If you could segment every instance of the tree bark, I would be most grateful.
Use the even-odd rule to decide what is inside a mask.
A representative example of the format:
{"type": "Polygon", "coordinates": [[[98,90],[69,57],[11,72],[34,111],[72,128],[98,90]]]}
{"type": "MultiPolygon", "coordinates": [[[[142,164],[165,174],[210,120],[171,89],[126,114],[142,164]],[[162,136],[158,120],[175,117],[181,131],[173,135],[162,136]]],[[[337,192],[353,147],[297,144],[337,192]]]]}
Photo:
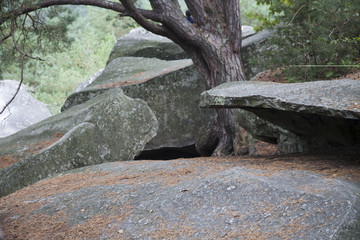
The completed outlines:
{"type": "MultiPolygon", "coordinates": [[[[209,89],[226,82],[244,80],[244,77],[240,53],[242,36],[241,31],[241,25],[239,1],[224,1],[220,0],[212,1],[201,1],[185,0],[194,16],[194,20],[198,27],[202,30],[200,36],[202,40],[198,50],[194,52],[189,52],[195,64],[206,80],[207,86],[209,89]]],[[[239,128],[235,122],[232,109],[217,109],[218,117],[217,121],[218,129],[217,133],[219,141],[212,155],[228,155],[232,153],[236,154],[239,148],[239,142],[242,140],[238,138],[239,128]]],[[[207,131],[212,131],[210,127],[207,131]]]]}
{"type": "MultiPolygon", "coordinates": [[[[240,6],[238,0],[185,0],[186,3],[193,16],[195,23],[192,24],[186,20],[177,0],[149,0],[153,10],[146,10],[136,8],[132,0],[122,0],[118,3],[100,0],[43,0],[29,6],[14,10],[0,16],[0,26],[4,22],[17,16],[50,6],[71,4],[80,5],[90,5],[110,9],[118,12],[125,16],[130,16],[139,24],[146,29],[154,33],[170,38],[187,52],[193,61],[198,70],[205,80],[208,89],[212,88],[226,82],[244,80],[244,77],[240,53],[242,36],[241,31],[240,6]]],[[[236,151],[237,142],[240,141],[236,136],[238,131],[234,118],[232,110],[218,109],[217,127],[208,129],[217,129],[218,144],[213,151],[213,155],[228,155],[236,151]]],[[[204,135],[213,137],[214,134],[205,132],[204,135]]]]}

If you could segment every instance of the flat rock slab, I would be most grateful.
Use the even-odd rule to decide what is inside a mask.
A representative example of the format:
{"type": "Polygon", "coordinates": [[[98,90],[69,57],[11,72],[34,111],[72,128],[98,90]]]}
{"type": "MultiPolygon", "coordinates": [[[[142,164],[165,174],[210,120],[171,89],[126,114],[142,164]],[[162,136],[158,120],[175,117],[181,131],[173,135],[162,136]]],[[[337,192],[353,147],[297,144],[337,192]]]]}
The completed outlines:
{"type": "Polygon", "coordinates": [[[328,157],[324,156],[316,157],[307,156],[300,160],[294,157],[280,159],[219,158],[181,159],[170,161],[144,161],[107,163],[79,169],[57,177],[44,180],[0,199],[0,218],[6,239],[181,239],[360,239],[360,188],[359,184],[360,176],[359,162],[349,164],[349,159],[343,156],[328,157]]]}
{"type": "Polygon", "coordinates": [[[137,28],[131,30],[128,34],[118,39],[111,52],[107,63],[109,63],[113,60],[119,57],[131,56],[135,57],[156,58],[164,60],[171,60],[186,59],[190,57],[176,44],[169,39],[152,33],[142,28],[137,28]]]}
{"type": "Polygon", "coordinates": [[[218,107],[241,108],[252,112],[260,117],[294,133],[305,138],[313,138],[311,142],[325,142],[330,144],[351,145],[360,143],[360,81],[354,80],[344,79],[340,80],[311,82],[287,84],[281,83],[259,82],[235,82],[224,84],[203,93],[200,105],[203,107],[218,107]]]}

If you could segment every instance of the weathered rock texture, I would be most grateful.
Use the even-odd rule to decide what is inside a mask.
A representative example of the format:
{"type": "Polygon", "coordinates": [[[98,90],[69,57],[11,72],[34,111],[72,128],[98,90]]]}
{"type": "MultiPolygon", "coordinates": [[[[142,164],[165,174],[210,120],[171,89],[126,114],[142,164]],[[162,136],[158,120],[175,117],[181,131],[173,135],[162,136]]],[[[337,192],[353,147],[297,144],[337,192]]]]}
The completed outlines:
{"type": "MultiPolygon", "coordinates": [[[[199,110],[197,106],[199,102],[199,94],[206,90],[205,81],[201,78],[190,59],[176,60],[171,59],[187,58],[179,47],[168,39],[160,36],[155,35],[141,28],[132,31],[126,36],[119,39],[111,53],[106,67],[102,73],[90,84],[85,88],[69,96],[62,109],[63,110],[84,102],[101,93],[115,87],[121,87],[128,96],[135,98],[140,98],[147,101],[152,110],[154,111],[159,122],[159,130],[156,137],[146,145],[146,150],[158,149],[166,147],[172,147],[179,148],[189,146],[195,143],[196,136],[200,136],[199,129],[204,129],[209,123],[216,116],[215,111],[209,111],[199,110]]],[[[255,31],[250,27],[244,27],[244,38],[253,35],[255,31]]],[[[214,140],[216,147],[217,139],[214,140]]]]}
{"type": "MultiPolygon", "coordinates": [[[[120,57],[115,59],[110,63],[106,67],[98,77],[90,84],[85,88],[69,96],[62,107],[62,111],[63,111],[75,105],[83,103],[97,95],[103,93],[103,92],[113,88],[145,82],[156,77],[171,73],[175,71],[192,65],[192,61],[188,59],[182,60],[166,61],[154,58],[132,57],[120,57]]],[[[137,97],[141,97],[143,93],[138,93],[137,97]]],[[[183,79],[178,79],[176,80],[180,81],[183,79]]]]}
{"type": "MultiPolygon", "coordinates": [[[[337,158],[330,159],[324,156],[319,158],[308,158],[302,162],[296,162],[294,158],[262,160],[260,159],[232,158],[162,161],[121,162],[103,164],[80,169],[55,178],[45,180],[0,199],[0,218],[4,228],[5,239],[55,239],[65,237],[65,239],[360,239],[360,209],[359,166],[344,164],[337,158]],[[353,180],[346,180],[338,176],[347,177],[353,180]],[[356,174],[351,176],[345,172],[356,174]]],[[[341,155],[341,160],[350,162],[341,155]]]]}
{"type": "Polygon", "coordinates": [[[82,90],[88,86],[90,84],[102,73],[104,69],[101,69],[95,73],[91,76],[85,81],[79,84],[74,91],[74,92],[78,92],[82,90]]]}
{"type": "Polygon", "coordinates": [[[143,100],[134,100],[124,95],[121,89],[115,89],[74,107],[67,111],[49,118],[6,138],[0,139],[0,159],[3,164],[6,160],[10,165],[0,170],[0,196],[3,196],[51,175],[72,169],[109,161],[131,160],[142,151],[146,143],[156,134],[158,123],[153,113],[143,100]],[[11,165],[11,161],[16,162],[11,165]]]}
{"type": "Polygon", "coordinates": [[[251,60],[251,59],[260,58],[263,50],[268,49],[272,47],[269,40],[273,35],[273,31],[265,30],[249,37],[243,40],[242,43],[241,54],[244,71],[245,76],[248,81],[257,74],[267,69],[262,65],[251,60]]]}
{"type": "Polygon", "coordinates": [[[241,27],[242,31],[242,38],[244,39],[249,37],[255,34],[254,28],[250,26],[243,26],[241,27]]]}
{"type": "MultiPolygon", "coordinates": [[[[108,62],[109,63],[113,60],[119,57],[135,57],[156,58],[164,60],[171,60],[188,59],[189,57],[180,47],[169,39],[152,33],[142,28],[138,28],[131,30],[128,34],[123,37],[119,38],[112,50],[109,57],[108,62]]],[[[242,34],[243,39],[251,36],[255,34],[253,27],[249,26],[242,26],[242,34]]]]}
{"type": "Polygon", "coordinates": [[[195,144],[195,137],[201,127],[212,119],[210,117],[215,115],[215,111],[206,111],[199,109],[200,94],[206,89],[205,83],[189,59],[183,60],[166,61],[152,58],[122,57],[113,60],[105,69],[101,75],[91,84],[81,91],[73,94],[66,100],[63,109],[65,109],[88,100],[96,95],[113,88],[121,87],[125,94],[133,98],[140,98],[146,101],[154,112],[159,122],[159,129],[155,137],[146,145],[145,150],[158,149],[166,147],[174,147],[179,148],[195,144]]]}
{"type": "MultiPolygon", "coordinates": [[[[302,152],[304,151],[304,141],[298,136],[287,130],[259,117],[255,114],[249,111],[241,109],[234,109],[235,121],[249,133],[250,133],[253,138],[273,144],[277,144],[278,148],[278,153],[283,154],[302,152]]],[[[252,146],[251,138],[249,142],[252,146]]]]}
{"type": "MultiPolygon", "coordinates": [[[[110,54],[109,58],[107,62],[109,64],[113,60],[119,57],[135,57],[156,58],[164,60],[176,60],[189,58],[189,56],[176,44],[167,38],[149,32],[142,28],[137,28],[130,31],[129,34],[118,39],[110,54]]],[[[254,57],[260,54],[262,50],[267,48],[270,46],[267,40],[273,35],[268,31],[264,31],[256,34],[253,28],[249,26],[242,26],[243,41],[242,48],[242,61],[243,61],[245,76],[249,79],[265,69],[264,69],[256,64],[249,62],[251,57],[254,57]]]]}
{"type": "Polygon", "coordinates": [[[326,146],[340,146],[355,145],[360,143],[360,81],[343,79],[344,80],[324,81],[290,84],[286,84],[263,82],[235,82],[222,85],[203,93],[202,96],[201,106],[206,107],[220,107],[241,108],[254,113],[259,117],[292,132],[301,138],[304,151],[318,148],[326,146]]]}
{"type": "Polygon", "coordinates": [[[119,57],[135,57],[156,58],[164,60],[176,60],[189,58],[187,54],[176,44],[169,39],[152,33],[142,28],[137,28],[130,31],[129,34],[123,37],[119,38],[117,42],[113,48],[111,52],[107,63],[109,64],[113,60],[119,57]]]}
{"type": "MultiPolygon", "coordinates": [[[[51,116],[51,114],[45,105],[34,98],[27,92],[25,87],[26,86],[22,85],[16,97],[7,108],[0,116],[0,138],[8,136],[15,133],[20,130],[51,116]]],[[[14,95],[18,86],[19,82],[11,80],[2,80],[0,83],[0,110],[4,109],[3,108],[14,95]]]]}

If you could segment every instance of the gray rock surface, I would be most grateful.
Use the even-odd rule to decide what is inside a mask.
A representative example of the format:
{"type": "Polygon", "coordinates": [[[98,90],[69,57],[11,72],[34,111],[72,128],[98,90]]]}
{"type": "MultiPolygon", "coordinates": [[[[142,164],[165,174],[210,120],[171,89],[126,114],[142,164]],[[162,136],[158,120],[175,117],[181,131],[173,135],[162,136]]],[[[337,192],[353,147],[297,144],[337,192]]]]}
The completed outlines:
{"type": "MultiPolygon", "coordinates": [[[[137,28],[130,31],[129,34],[118,39],[110,54],[107,64],[120,57],[135,57],[156,58],[164,60],[171,60],[188,59],[189,57],[180,47],[169,39],[149,32],[142,28],[137,28]]],[[[242,59],[246,76],[249,79],[265,69],[263,69],[261,67],[249,62],[251,56],[254,56],[260,53],[263,49],[269,47],[266,44],[267,39],[271,36],[270,32],[266,31],[256,34],[252,26],[242,26],[243,47],[242,52],[243,56],[242,59]]]]}
{"type": "Polygon", "coordinates": [[[277,144],[278,148],[278,153],[283,154],[296,153],[305,151],[304,146],[307,147],[307,143],[302,139],[298,136],[287,130],[259,117],[255,114],[249,111],[241,109],[234,109],[235,121],[249,133],[250,133],[253,138],[273,144],[277,144]]]}
{"type": "MultiPolygon", "coordinates": [[[[166,61],[154,58],[130,57],[121,57],[115,59],[110,63],[106,67],[98,77],[90,84],[85,88],[69,96],[62,107],[62,111],[70,108],[75,105],[80,104],[94,97],[95,96],[115,87],[120,87],[125,85],[136,84],[148,81],[150,79],[175,71],[188,66],[192,65],[192,61],[188,59],[182,60],[166,61]]],[[[141,97],[141,93],[135,97],[141,97]]]]}
{"type": "Polygon", "coordinates": [[[79,84],[74,91],[75,93],[80,91],[87,87],[90,84],[102,73],[104,69],[101,69],[98,71],[87,79],[87,80],[79,84]]]}
{"type": "Polygon", "coordinates": [[[241,159],[186,160],[180,159],[172,161],[149,161],[108,163],[80,169],[52,179],[48,179],[21,190],[0,200],[0,212],[3,217],[5,236],[10,238],[29,239],[34,238],[39,239],[56,238],[60,236],[66,236],[70,239],[292,239],[360,239],[360,215],[360,193],[359,182],[335,178],[304,170],[296,170],[290,166],[283,168],[273,168],[269,162],[261,162],[265,168],[257,168],[259,160],[250,163],[241,159]],[[27,230],[33,226],[33,231],[27,230]]]}
{"type": "Polygon", "coordinates": [[[269,39],[273,36],[273,32],[268,30],[264,30],[264,31],[258,33],[254,35],[252,35],[243,40],[242,43],[241,53],[244,72],[246,79],[249,80],[257,74],[267,69],[263,66],[252,61],[249,60],[252,58],[261,57],[262,51],[266,49],[268,49],[272,47],[270,43],[269,44],[269,39]]]}
{"type": "Polygon", "coordinates": [[[146,143],[155,136],[158,128],[158,123],[152,111],[144,101],[139,99],[134,100],[124,95],[121,89],[114,89],[96,97],[83,104],[78,105],[62,113],[49,118],[6,138],[0,139],[0,157],[1,161],[14,159],[18,161],[0,170],[0,197],[54,174],[80,167],[110,161],[131,160],[142,151],[146,143]]]}
{"type": "MultiPolygon", "coordinates": [[[[0,116],[0,138],[8,136],[15,133],[20,130],[51,116],[51,114],[45,105],[34,98],[28,93],[26,87],[22,85],[16,97],[7,108],[0,116]]],[[[19,82],[11,80],[2,80],[0,83],[0,110],[4,109],[3,108],[14,95],[18,86],[19,82]]]]}
{"type": "Polygon", "coordinates": [[[221,85],[202,94],[201,106],[206,107],[220,107],[241,108],[253,112],[259,117],[285,129],[290,131],[303,139],[303,150],[305,151],[326,146],[353,145],[360,143],[360,81],[344,79],[343,80],[323,81],[300,83],[287,84],[264,82],[234,82],[221,85]]]}
{"type": "Polygon", "coordinates": [[[187,54],[176,44],[169,39],[152,33],[142,28],[137,28],[130,31],[129,34],[123,37],[119,38],[117,42],[113,48],[111,52],[108,60],[108,64],[113,60],[120,57],[137,57],[156,58],[164,60],[176,60],[189,58],[187,54]]]}
{"type": "Polygon", "coordinates": [[[84,102],[99,94],[112,88],[121,87],[125,94],[133,98],[139,98],[146,101],[155,114],[159,124],[159,129],[156,136],[146,145],[145,150],[149,150],[158,149],[166,147],[174,147],[178,148],[193,145],[195,142],[195,137],[201,127],[211,120],[211,116],[214,116],[214,111],[202,110],[198,108],[201,93],[206,89],[205,83],[198,73],[189,59],[183,60],[166,61],[152,58],[122,57],[113,60],[110,64],[108,64],[102,73],[95,81],[80,92],[72,94],[66,101],[63,107],[65,109],[84,102]]]}
{"type": "Polygon", "coordinates": [[[242,28],[242,38],[244,39],[251,36],[255,34],[254,28],[250,26],[244,26],[240,27],[242,28]]]}

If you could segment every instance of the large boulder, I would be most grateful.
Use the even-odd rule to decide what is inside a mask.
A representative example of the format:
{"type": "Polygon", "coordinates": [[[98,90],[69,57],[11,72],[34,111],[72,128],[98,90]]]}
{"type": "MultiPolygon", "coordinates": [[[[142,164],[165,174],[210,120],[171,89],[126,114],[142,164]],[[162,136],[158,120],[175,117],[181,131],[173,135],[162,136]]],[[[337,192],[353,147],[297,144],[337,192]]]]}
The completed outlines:
{"type": "Polygon", "coordinates": [[[189,56],[176,44],[169,39],[152,33],[142,28],[137,28],[132,30],[128,34],[123,37],[119,38],[117,42],[113,48],[111,52],[107,63],[109,64],[113,60],[120,57],[137,57],[156,58],[164,60],[176,60],[189,58],[189,56]]]}
{"type": "MultiPolygon", "coordinates": [[[[164,60],[171,60],[188,59],[189,57],[180,47],[169,39],[152,33],[142,28],[137,28],[130,31],[129,34],[118,39],[110,54],[107,64],[108,64],[118,57],[135,57],[156,58],[164,60]]],[[[269,31],[266,31],[256,34],[252,26],[242,26],[242,36],[243,40],[242,47],[242,60],[246,77],[249,79],[265,69],[250,62],[250,58],[259,55],[263,49],[270,47],[267,41],[272,35],[269,31]]]]}
{"type": "Polygon", "coordinates": [[[146,143],[155,136],[158,128],[158,123],[152,111],[144,101],[139,99],[134,100],[124,95],[121,89],[114,89],[96,97],[83,104],[78,105],[66,111],[35,124],[13,135],[0,140],[0,159],[3,164],[9,162],[0,172],[0,197],[54,174],[80,167],[111,161],[131,160],[142,151],[146,143]]]}
{"type": "Polygon", "coordinates": [[[201,106],[206,107],[221,107],[240,108],[254,113],[259,117],[285,129],[295,134],[300,137],[303,151],[311,150],[327,146],[332,147],[353,145],[360,144],[360,81],[354,80],[342,79],[342,80],[310,82],[287,84],[264,82],[234,82],[221,85],[202,94],[201,106]]]}
{"type": "MultiPolygon", "coordinates": [[[[0,116],[0,138],[8,136],[15,133],[20,130],[51,116],[51,114],[45,105],[34,98],[27,92],[26,87],[22,85],[16,97],[5,110],[0,116]]],[[[0,111],[5,106],[14,95],[19,84],[19,82],[11,80],[2,80],[0,83],[0,111]]]]}
{"type": "MultiPolygon", "coordinates": [[[[66,110],[75,105],[80,104],[107,90],[118,87],[145,82],[153,78],[167,74],[183,68],[192,65],[192,61],[188,59],[182,60],[166,61],[154,58],[130,57],[120,57],[115,59],[110,63],[106,67],[99,76],[94,79],[91,83],[81,90],[74,93],[68,97],[62,107],[62,111],[66,110]]],[[[141,97],[141,92],[135,97],[141,97]]]]}
{"type": "MultiPolygon", "coordinates": [[[[84,102],[101,93],[115,87],[121,87],[131,97],[138,97],[147,101],[152,109],[155,113],[160,125],[157,136],[152,141],[148,143],[145,149],[150,150],[170,147],[179,148],[186,147],[195,143],[196,136],[200,136],[197,138],[201,143],[201,134],[197,134],[203,131],[209,124],[215,116],[215,111],[200,111],[197,107],[199,100],[199,94],[206,89],[205,83],[201,78],[193,65],[192,61],[188,59],[172,60],[171,59],[187,58],[186,54],[180,57],[182,50],[174,43],[168,39],[151,33],[141,28],[133,30],[127,35],[119,39],[112,51],[105,69],[95,80],[80,91],[75,93],[68,97],[62,109],[63,110],[84,102]]],[[[254,34],[254,28],[243,26],[243,39],[254,34]]],[[[198,147],[198,152],[204,153],[198,147]]],[[[216,144],[217,139],[214,139],[214,144],[216,144]]]]}
{"type": "MultiPolygon", "coordinates": [[[[113,60],[119,57],[126,57],[128,56],[137,57],[156,58],[164,60],[176,60],[189,58],[189,56],[176,44],[169,39],[152,33],[140,27],[140,28],[133,29],[126,35],[118,39],[117,43],[116,43],[111,52],[107,63],[109,63],[113,60]]],[[[255,34],[253,27],[249,26],[242,26],[242,35],[243,39],[251,36],[255,34]]]]}
{"type": "Polygon", "coordinates": [[[360,204],[359,165],[348,161],[352,157],[342,154],[334,156],[306,156],[303,160],[295,157],[266,159],[232,158],[221,158],[163,161],[146,161],[106,163],[72,171],[60,176],[42,181],[0,199],[0,214],[2,225],[6,239],[64,239],[101,239],[360,239],[360,204]]]}
{"type": "Polygon", "coordinates": [[[104,70],[98,78],[83,90],[69,96],[62,109],[67,109],[71,107],[84,102],[103,92],[113,88],[121,87],[125,94],[133,98],[140,98],[146,101],[154,112],[159,123],[159,129],[155,137],[146,145],[145,150],[150,150],[164,148],[179,148],[194,145],[196,136],[201,127],[211,121],[211,117],[215,115],[214,111],[202,110],[198,108],[201,93],[206,89],[205,83],[189,59],[183,60],[166,61],[152,58],[122,57],[113,60],[104,70]]]}

